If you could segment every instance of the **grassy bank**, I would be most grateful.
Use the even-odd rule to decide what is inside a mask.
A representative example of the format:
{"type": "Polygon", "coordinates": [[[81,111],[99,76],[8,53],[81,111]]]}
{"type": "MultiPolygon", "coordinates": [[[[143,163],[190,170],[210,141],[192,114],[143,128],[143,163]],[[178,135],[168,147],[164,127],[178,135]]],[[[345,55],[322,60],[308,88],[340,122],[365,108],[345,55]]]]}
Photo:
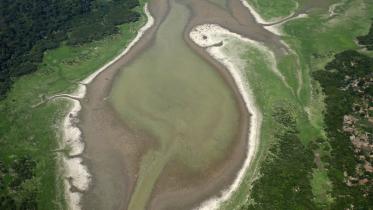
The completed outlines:
{"type": "Polygon", "coordinates": [[[15,81],[14,85],[7,98],[0,102],[0,159],[5,167],[10,167],[14,171],[10,166],[15,164],[19,158],[26,156],[35,161],[35,165],[32,169],[32,177],[18,187],[22,192],[11,194],[10,186],[17,177],[21,177],[22,173],[0,173],[0,178],[4,175],[5,187],[0,188],[1,195],[8,199],[14,200],[16,207],[22,199],[35,198],[38,209],[64,209],[61,174],[57,174],[57,154],[59,126],[68,106],[67,102],[59,101],[51,102],[38,106],[34,106],[49,96],[59,93],[72,91],[78,82],[96,70],[118,54],[136,34],[138,29],[146,22],[141,6],[137,10],[143,14],[140,21],[120,26],[120,31],[117,35],[109,36],[101,40],[74,47],[63,45],[56,49],[47,51],[42,62],[35,73],[21,77],[15,81]]]}
{"type": "MultiPolygon", "coordinates": [[[[222,209],[268,209],[269,206],[263,206],[264,201],[271,201],[272,209],[283,207],[283,200],[292,201],[291,191],[287,194],[283,191],[276,193],[288,195],[281,198],[274,196],[268,197],[273,189],[284,189],[289,183],[283,180],[295,178],[290,174],[286,175],[282,181],[278,173],[259,166],[270,166],[271,161],[280,163],[282,159],[278,159],[281,155],[282,144],[286,138],[277,134],[284,129],[276,120],[273,114],[279,104],[286,108],[286,113],[291,113],[296,120],[297,135],[291,139],[297,138],[304,144],[304,151],[313,150],[313,155],[309,157],[314,164],[306,169],[305,175],[309,180],[302,180],[305,198],[298,195],[299,200],[293,204],[306,202],[306,198],[310,198],[317,208],[329,209],[334,199],[331,193],[332,186],[328,177],[326,165],[329,154],[330,144],[325,138],[323,115],[324,106],[323,101],[324,97],[318,84],[310,76],[311,72],[324,68],[325,64],[331,60],[334,54],[347,49],[356,49],[355,37],[367,33],[370,23],[370,15],[373,11],[372,5],[363,0],[357,1],[346,1],[337,8],[335,16],[330,17],[327,10],[314,10],[310,11],[309,17],[288,22],[284,27],[285,34],[283,38],[297,54],[301,68],[302,81],[300,95],[293,95],[270,70],[270,65],[264,54],[257,49],[248,46],[247,53],[243,54],[243,59],[247,61],[246,66],[247,77],[250,85],[253,90],[257,103],[263,113],[263,123],[259,153],[252,169],[248,173],[240,189],[229,202],[222,209]],[[263,186],[272,186],[266,190],[263,186]],[[260,185],[264,188],[260,192],[260,185]],[[309,186],[311,191],[307,190],[309,186]]],[[[288,56],[280,59],[278,68],[284,75],[289,84],[293,89],[301,84],[295,74],[295,57],[288,56]]],[[[264,10],[278,10],[274,7],[269,8],[263,7],[258,10],[260,14],[264,10]]],[[[290,166],[284,165],[282,171],[293,170],[290,166]]],[[[268,15],[262,15],[267,19],[281,15],[268,15]]],[[[299,164],[294,160],[288,159],[290,163],[299,164]]],[[[316,209],[310,205],[303,208],[316,209]]],[[[297,209],[294,205],[287,209],[297,209]]],[[[300,183],[293,183],[293,186],[300,185],[300,183]]]]}
{"type": "MultiPolygon", "coordinates": [[[[297,53],[304,66],[302,69],[305,83],[301,93],[304,97],[305,106],[309,109],[309,118],[312,125],[316,128],[320,129],[323,138],[324,136],[324,130],[323,115],[324,105],[322,101],[324,97],[318,85],[309,75],[314,71],[323,69],[327,62],[331,61],[334,55],[344,50],[358,48],[355,41],[357,36],[367,33],[369,28],[370,20],[373,9],[372,5],[365,1],[361,0],[359,1],[343,1],[336,10],[336,15],[332,17],[327,14],[313,14],[310,18],[293,21],[287,24],[284,29],[287,35],[285,39],[297,53]]],[[[327,175],[327,170],[324,166],[327,161],[321,161],[320,165],[314,169],[312,184],[315,202],[319,204],[322,208],[328,208],[334,198],[330,195],[331,187],[330,181],[327,175]]],[[[317,142],[320,148],[315,149],[315,154],[320,155],[321,160],[327,160],[329,156],[329,144],[326,140],[317,142]]]]}
{"type": "Polygon", "coordinates": [[[297,3],[298,4],[296,0],[275,0],[277,1],[269,0],[247,0],[265,20],[271,20],[276,19],[290,15],[297,7],[297,3]]]}
{"type": "MultiPolygon", "coordinates": [[[[305,123],[307,123],[307,116],[301,105],[300,101],[289,88],[285,86],[283,82],[272,70],[270,58],[259,48],[252,46],[246,46],[246,52],[242,55],[242,59],[246,64],[245,72],[251,88],[254,93],[257,104],[263,114],[263,120],[261,134],[260,145],[258,149],[258,154],[253,166],[247,174],[243,183],[238,191],[229,202],[225,204],[224,209],[237,209],[247,205],[247,196],[250,192],[250,186],[253,180],[257,178],[257,174],[260,164],[263,164],[263,160],[267,160],[264,162],[271,163],[268,159],[273,160],[276,149],[268,153],[269,148],[273,148],[272,146],[279,145],[280,140],[288,134],[278,135],[287,129],[293,130],[296,134],[297,138],[295,143],[298,145],[307,145],[307,142],[311,140],[307,138],[302,139],[300,136],[305,135],[299,127],[305,123]],[[293,119],[298,119],[290,125],[284,125],[275,118],[278,114],[278,109],[284,109],[287,114],[293,119]]],[[[308,171],[313,171],[310,167],[308,171]]],[[[307,132],[315,132],[311,130],[307,132]]],[[[238,46],[240,43],[236,43],[238,46]]],[[[310,127],[309,123],[307,126],[310,127]]]]}

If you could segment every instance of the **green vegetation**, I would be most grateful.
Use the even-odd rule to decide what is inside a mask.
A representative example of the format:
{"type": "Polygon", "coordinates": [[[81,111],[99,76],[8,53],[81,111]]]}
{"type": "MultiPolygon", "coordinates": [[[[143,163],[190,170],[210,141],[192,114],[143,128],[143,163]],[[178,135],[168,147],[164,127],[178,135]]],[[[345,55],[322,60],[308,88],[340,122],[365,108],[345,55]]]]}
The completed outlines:
{"type": "MultiPolygon", "coordinates": [[[[324,95],[319,84],[311,78],[311,73],[322,68],[333,59],[333,55],[347,49],[356,49],[355,37],[368,33],[373,6],[369,1],[359,0],[351,1],[346,1],[339,7],[335,16],[331,17],[326,13],[327,9],[310,11],[309,17],[295,20],[286,23],[283,29],[286,34],[283,38],[297,54],[301,66],[302,84],[296,79],[294,66],[295,62],[293,58],[289,57],[280,58],[278,62],[280,70],[286,78],[290,86],[294,89],[297,85],[301,84],[301,90],[298,97],[294,96],[288,89],[284,87],[274,74],[270,73],[268,61],[263,53],[248,46],[249,53],[243,58],[247,61],[247,77],[256,99],[257,104],[263,113],[263,121],[261,139],[258,158],[254,161],[254,166],[247,175],[241,187],[231,200],[225,204],[224,209],[346,209],[346,206],[338,205],[339,201],[343,201],[343,195],[348,195],[347,190],[337,199],[338,193],[335,189],[335,179],[330,174],[332,170],[330,166],[333,162],[333,144],[327,137],[329,132],[325,129],[324,116],[325,104],[323,103],[324,95]],[[281,167],[285,171],[274,171],[278,168],[275,164],[281,164],[283,160],[288,160],[290,164],[298,165],[295,159],[287,159],[280,153],[284,143],[282,139],[277,136],[279,125],[272,117],[277,104],[287,104],[287,111],[296,115],[296,136],[285,141],[297,145],[294,139],[298,138],[303,143],[303,147],[298,147],[307,155],[310,150],[315,154],[308,157],[308,161],[303,163],[310,168],[302,172],[309,180],[297,180],[298,182],[289,183],[288,179],[299,172],[287,174],[286,170],[292,170],[285,165],[281,167]],[[292,207],[286,206],[286,201],[294,198],[292,193],[281,194],[279,191],[290,185],[303,187],[303,193],[296,196],[298,203],[306,206],[298,206],[296,201],[292,207]],[[310,160],[316,164],[308,165],[310,160]],[[275,166],[270,173],[271,168],[266,168],[275,166]],[[268,204],[263,201],[273,202],[268,204]]],[[[368,36],[359,37],[360,43],[372,39],[368,36]]],[[[357,194],[364,195],[362,190],[351,190],[357,194]]],[[[355,203],[363,202],[361,196],[355,203]]],[[[346,154],[346,150],[341,150],[341,155],[346,154]]],[[[343,105],[342,101],[334,101],[343,105]]],[[[370,54],[365,50],[363,54],[370,54]]],[[[344,159],[340,155],[339,159],[344,159]]],[[[370,199],[365,199],[366,203],[370,199]]]]}
{"type": "Polygon", "coordinates": [[[290,54],[281,58],[281,59],[278,64],[278,68],[281,73],[283,74],[286,79],[286,83],[287,82],[294,93],[294,94],[298,92],[297,91],[302,85],[299,79],[297,64],[297,59],[296,55],[292,54],[290,54]]]}
{"type": "Polygon", "coordinates": [[[37,189],[40,184],[34,176],[35,172],[36,162],[28,156],[22,156],[17,159],[13,160],[9,163],[4,164],[4,163],[0,161],[0,190],[5,193],[0,194],[0,205],[1,209],[37,209],[36,197],[37,189]]]}
{"type": "Polygon", "coordinates": [[[296,9],[297,5],[297,1],[295,0],[248,0],[262,17],[266,20],[269,20],[284,17],[289,15],[296,9]]]}
{"type": "Polygon", "coordinates": [[[368,34],[364,36],[361,36],[357,37],[358,40],[361,45],[365,46],[367,50],[373,50],[373,22],[371,26],[368,34]]]}
{"type": "MultiPolygon", "coordinates": [[[[369,26],[370,18],[369,14],[373,11],[372,5],[364,1],[344,1],[343,8],[345,9],[340,9],[334,18],[329,18],[325,15],[314,13],[310,18],[293,21],[286,24],[284,29],[287,33],[286,40],[297,52],[304,66],[303,71],[305,84],[301,95],[303,95],[310,111],[310,120],[315,127],[323,129],[325,127],[323,114],[324,106],[321,100],[324,98],[323,94],[317,83],[310,79],[310,71],[314,71],[323,68],[332,58],[335,53],[348,49],[356,49],[355,37],[362,34],[366,34],[369,26]],[[311,95],[307,94],[307,88],[312,86],[312,90],[311,95]]],[[[329,175],[330,173],[328,168],[330,156],[330,141],[320,141],[315,143],[318,147],[314,153],[319,155],[320,162],[317,168],[314,172],[314,176],[312,181],[314,194],[316,203],[323,208],[331,208],[331,204],[335,198],[336,194],[331,194],[333,181],[329,175]]],[[[324,130],[321,131],[324,137],[324,130]]]]}
{"type": "MultiPolygon", "coordinates": [[[[311,182],[312,192],[314,197],[312,199],[315,203],[316,205],[322,209],[328,209],[331,202],[333,201],[331,193],[331,182],[326,180],[329,180],[327,173],[327,171],[321,168],[314,168],[313,171],[311,182]]],[[[323,160],[324,163],[328,160],[323,160]]],[[[319,162],[315,161],[317,165],[319,162]]]]}
{"type": "Polygon", "coordinates": [[[372,81],[373,75],[373,58],[364,55],[352,50],[348,50],[336,55],[334,60],[327,64],[326,70],[321,70],[314,73],[314,76],[320,83],[326,96],[325,101],[326,105],[325,120],[327,136],[332,148],[329,163],[329,168],[328,175],[333,184],[333,189],[332,193],[335,200],[331,209],[345,209],[353,206],[358,209],[369,209],[373,204],[371,198],[373,191],[372,187],[367,180],[372,180],[373,176],[364,165],[371,164],[371,159],[372,149],[368,147],[372,144],[372,130],[373,126],[372,122],[365,123],[371,115],[369,109],[373,104],[373,85],[372,81]],[[360,144],[368,143],[367,147],[361,147],[360,144]]]}
{"type": "MultiPolygon", "coordinates": [[[[257,158],[240,188],[230,201],[225,204],[224,209],[289,209],[292,204],[295,207],[312,209],[315,205],[312,199],[312,188],[310,180],[313,170],[313,156],[312,151],[308,145],[316,136],[312,134],[318,132],[310,123],[300,101],[290,88],[285,86],[283,82],[271,68],[271,58],[263,49],[252,46],[245,46],[247,51],[242,55],[242,59],[247,63],[246,73],[250,86],[254,93],[256,99],[256,103],[263,114],[263,119],[260,143],[257,158]],[[254,180],[256,180],[252,189],[249,188],[254,180]],[[246,196],[255,191],[249,199],[246,196]],[[290,155],[294,151],[294,157],[290,155]],[[259,172],[259,178],[256,176],[259,172]]],[[[241,41],[231,42],[230,49],[234,49],[238,46],[242,46],[241,41]]],[[[289,59],[288,56],[283,59],[289,59]]],[[[293,62],[287,62],[292,65],[293,62]]]]}
{"type": "Polygon", "coordinates": [[[259,172],[260,178],[255,181],[251,193],[251,200],[244,205],[241,209],[314,209],[315,205],[311,200],[312,196],[311,185],[309,178],[312,176],[313,156],[312,151],[308,146],[308,142],[312,141],[315,136],[313,133],[317,133],[308,120],[307,115],[303,109],[302,104],[290,89],[285,86],[282,82],[270,69],[268,62],[260,51],[256,51],[252,49],[248,49],[249,51],[245,57],[249,64],[247,68],[248,78],[256,96],[257,102],[263,113],[263,120],[261,140],[261,150],[259,154],[261,159],[259,172]]]}
{"type": "Polygon", "coordinates": [[[61,42],[65,40],[71,45],[77,45],[100,39],[105,36],[120,32],[119,31],[118,25],[139,20],[139,13],[130,9],[139,5],[138,0],[119,0],[111,1],[89,0],[62,0],[58,1],[46,0],[29,1],[21,0],[12,1],[5,0],[0,2],[0,67],[0,99],[4,98],[15,78],[36,71],[43,58],[43,54],[46,50],[58,47],[61,42]]]}
{"type": "Polygon", "coordinates": [[[310,181],[309,180],[312,174],[313,160],[313,153],[311,149],[304,146],[299,138],[299,132],[296,127],[296,117],[291,112],[291,108],[284,104],[274,105],[273,116],[278,128],[275,138],[276,144],[271,147],[268,152],[272,155],[267,157],[261,166],[260,177],[255,183],[251,191],[251,198],[255,200],[243,209],[312,209],[316,209],[316,206],[312,199],[313,197],[310,181]]]}
{"type": "MultiPolygon", "coordinates": [[[[137,31],[145,21],[144,15],[139,21],[118,26],[118,33],[111,35],[99,40],[75,46],[71,46],[64,44],[55,49],[46,51],[41,64],[36,72],[16,78],[13,85],[6,98],[0,101],[0,156],[1,166],[0,179],[5,180],[5,186],[0,180],[0,201],[6,198],[7,202],[0,202],[0,209],[25,209],[23,204],[37,206],[37,208],[25,208],[29,209],[64,209],[64,202],[62,181],[63,177],[57,175],[59,169],[57,163],[58,149],[58,140],[59,127],[69,105],[66,101],[58,100],[52,101],[39,106],[34,106],[47,97],[58,93],[70,91],[76,88],[76,83],[84,78],[121,52],[131,39],[136,35],[137,31]],[[24,177],[23,172],[17,172],[14,166],[15,163],[30,165],[28,175],[24,177]],[[27,162],[23,161],[26,156],[27,162]]],[[[136,11],[142,14],[142,7],[135,7],[136,11]]]]}
{"type": "MultiPolygon", "coordinates": [[[[287,34],[283,37],[298,54],[302,68],[303,82],[300,96],[296,97],[270,69],[266,55],[255,47],[248,47],[244,58],[247,62],[247,76],[263,115],[263,122],[259,152],[253,170],[248,173],[243,185],[225,207],[230,210],[237,206],[243,209],[293,209],[347,209],[352,204],[358,209],[368,209],[372,206],[371,199],[371,186],[364,185],[364,179],[372,179],[371,175],[356,170],[355,166],[361,166],[362,160],[356,158],[348,129],[344,132],[344,115],[350,115],[359,122],[354,124],[359,132],[372,132],[370,122],[363,116],[356,114],[357,107],[353,104],[365,104],[361,91],[366,95],[372,96],[372,85],[367,86],[373,66],[370,52],[359,50],[354,41],[356,36],[368,34],[357,38],[361,44],[371,51],[373,28],[367,34],[373,7],[368,0],[349,0],[337,10],[338,14],[331,18],[320,11],[313,12],[309,18],[291,21],[285,25],[284,30],[287,34]],[[341,90],[354,80],[358,80],[358,89],[350,88],[341,90]],[[310,77],[311,72],[320,83],[322,88],[310,77]],[[323,69],[326,64],[326,70],[314,72],[316,70],[323,69]],[[291,200],[296,206],[288,206],[291,200]],[[325,104],[321,101],[325,97],[325,104]],[[260,176],[256,177],[258,171],[260,176]]],[[[44,51],[55,46],[55,42],[40,40],[44,55],[38,71],[21,77],[13,78],[34,69],[36,62],[31,65],[22,64],[20,71],[12,76],[14,84],[7,97],[0,104],[0,209],[34,209],[60,209],[64,207],[61,196],[56,188],[60,183],[55,174],[57,170],[56,161],[57,149],[56,134],[57,128],[68,104],[55,101],[41,106],[34,106],[46,97],[63,91],[75,89],[77,82],[102,65],[120,51],[134,35],[143,21],[119,26],[115,33],[102,39],[100,34],[91,33],[83,24],[78,28],[70,28],[66,42],[56,49],[44,51]],[[74,46],[70,45],[96,39],[101,40],[74,46]],[[80,41],[79,30],[88,36],[80,41]]],[[[290,70],[294,69],[294,58],[286,57],[279,61],[279,67],[293,88],[301,84],[290,70]]],[[[8,69],[5,76],[1,75],[0,82],[2,87],[9,88],[8,69]]],[[[282,16],[291,13],[289,9],[278,14],[268,14],[266,18],[282,16]]],[[[1,46],[2,55],[7,54],[7,48],[1,46]]],[[[25,44],[32,49],[39,44],[25,44]]],[[[111,17],[107,19],[120,20],[120,17],[111,17]]],[[[28,59],[27,55],[20,58],[28,59]]]]}

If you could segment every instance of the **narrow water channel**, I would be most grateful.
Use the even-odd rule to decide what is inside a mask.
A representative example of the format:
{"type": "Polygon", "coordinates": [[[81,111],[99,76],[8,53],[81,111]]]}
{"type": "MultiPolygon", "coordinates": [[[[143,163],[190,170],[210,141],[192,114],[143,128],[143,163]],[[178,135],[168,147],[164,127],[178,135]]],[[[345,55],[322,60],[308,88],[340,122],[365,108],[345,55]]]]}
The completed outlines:
{"type": "MultiPolygon", "coordinates": [[[[110,97],[110,101],[125,123],[132,129],[143,132],[155,140],[155,144],[142,158],[136,184],[129,203],[128,210],[138,210],[146,207],[157,181],[168,166],[177,165],[178,170],[182,170],[181,174],[194,174],[203,173],[224,159],[229,151],[230,145],[234,143],[239,131],[239,125],[240,111],[235,97],[232,90],[217,71],[208,63],[191,50],[182,37],[190,14],[188,8],[182,3],[171,1],[169,13],[157,31],[155,39],[152,45],[143,51],[141,55],[123,68],[114,83],[110,97]]],[[[194,175],[183,179],[193,179],[194,175]]],[[[172,177],[177,180],[182,177],[172,177]]]]}

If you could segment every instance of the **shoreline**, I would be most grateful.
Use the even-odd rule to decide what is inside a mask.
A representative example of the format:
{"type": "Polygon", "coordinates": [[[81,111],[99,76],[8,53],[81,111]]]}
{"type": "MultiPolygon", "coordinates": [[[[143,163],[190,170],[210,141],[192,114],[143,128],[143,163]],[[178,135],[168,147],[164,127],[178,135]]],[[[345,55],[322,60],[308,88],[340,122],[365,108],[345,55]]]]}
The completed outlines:
{"type": "MultiPolygon", "coordinates": [[[[135,45],[135,50],[125,56],[123,52],[118,56],[82,81],[82,86],[88,86],[89,92],[83,97],[85,98],[83,102],[85,107],[82,116],[79,117],[84,123],[82,128],[86,139],[86,137],[94,142],[95,146],[89,146],[88,152],[84,150],[83,162],[87,165],[93,175],[93,180],[91,184],[94,185],[95,190],[87,190],[86,196],[82,200],[79,196],[84,207],[92,207],[106,203],[106,205],[111,205],[112,199],[107,195],[99,197],[103,191],[106,192],[107,188],[113,187],[111,183],[120,181],[125,183],[120,185],[116,185],[117,188],[125,188],[118,191],[115,195],[121,196],[122,198],[119,205],[125,208],[128,197],[132,191],[132,182],[136,181],[136,171],[133,176],[130,171],[129,177],[123,179],[124,173],[122,176],[111,181],[104,177],[100,180],[94,178],[104,175],[102,173],[94,170],[101,170],[106,167],[101,166],[98,168],[92,168],[91,161],[90,159],[98,152],[103,153],[108,149],[114,146],[114,142],[108,143],[113,145],[106,148],[102,148],[98,145],[105,146],[98,142],[99,139],[108,136],[105,134],[97,136],[98,129],[94,130],[96,126],[89,127],[94,124],[87,122],[94,120],[104,120],[96,117],[102,117],[102,114],[106,111],[98,112],[94,111],[99,107],[103,109],[104,105],[106,110],[110,111],[110,105],[105,102],[107,96],[107,92],[111,90],[112,84],[119,69],[121,68],[132,60],[138,50],[143,51],[148,38],[152,39],[147,34],[144,41],[141,41],[140,46],[133,44],[126,48],[129,48],[135,45]],[[87,127],[90,135],[88,138],[86,135],[87,127]],[[86,107],[87,101],[92,101],[87,105],[91,107],[86,107]],[[93,112],[95,116],[87,116],[93,112]],[[122,191],[124,191],[125,195],[121,195],[122,191]],[[110,70],[103,73],[103,70],[110,70]],[[98,197],[101,201],[97,201],[98,197]],[[103,188],[103,183],[106,186],[103,188]],[[95,80],[94,80],[97,76],[99,77],[95,80]],[[95,202],[91,199],[97,200],[95,202]]],[[[227,187],[231,187],[232,179],[238,186],[237,177],[237,172],[241,174],[241,180],[244,175],[245,170],[242,170],[241,165],[247,163],[247,154],[243,153],[248,150],[245,148],[249,146],[249,150],[255,150],[255,146],[249,144],[247,140],[248,136],[260,134],[257,132],[250,132],[252,128],[258,126],[259,123],[250,123],[252,116],[250,116],[251,111],[247,109],[247,104],[241,92],[237,79],[226,65],[212,56],[202,48],[198,47],[193,41],[186,42],[190,47],[195,49],[202,57],[214,67],[217,71],[230,85],[232,89],[238,97],[237,98],[241,110],[244,110],[245,113],[242,117],[245,122],[243,127],[241,136],[245,146],[242,146],[242,153],[235,154],[235,158],[240,158],[239,162],[234,164],[234,171],[229,172],[229,181],[227,177],[223,184],[217,185],[211,184],[214,188],[219,186],[219,190],[215,190],[207,195],[201,196],[202,199],[198,198],[198,202],[192,202],[193,206],[191,207],[199,206],[212,196],[220,195],[221,191],[226,189],[227,187]],[[206,57],[212,57],[207,59],[206,57]]],[[[149,2],[149,8],[154,16],[155,17],[156,25],[159,25],[167,14],[167,9],[163,8],[161,3],[168,3],[161,0],[156,1],[149,2]]],[[[122,153],[127,153],[123,150],[131,150],[131,141],[125,143],[121,142],[115,144],[119,144],[119,148],[115,148],[115,154],[124,155],[117,158],[127,157],[122,153]]],[[[194,20],[186,25],[185,37],[190,40],[188,34],[193,27],[188,27],[192,25],[196,26],[200,24],[195,24],[194,20]]],[[[116,163],[116,167],[126,170],[127,167],[132,167],[126,165],[129,160],[124,160],[123,163],[116,163]]],[[[195,195],[196,190],[200,191],[200,188],[196,187],[197,188],[185,194],[191,195],[195,195]]],[[[116,131],[115,134],[108,134],[112,137],[118,137],[120,131],[116,131]]],[[[110,117],[109,117],[104,119],[111,120],[104,123],[112,122],[110,117]]],[[[109,190],[111,194],[118,190],[109,190]]],[[[200,18],[199,20],[205,22],[210,22],[200,18]]],[[[261,115],[258,120],[256,116],[255,121],[260,121],[261,115]]],[[[256,153],[250,152],[251,156],[252,156],[256,153]]],[[[167,203],[168,198],[165,202],[163,201],[160,203],[167,203]]],[[[268,33],[265,29],[262,33],[268,33]]],[[[98,160],[101,161],[99,157],[94,158],[98,160]]],[[[225,177],[228,173],[223,173],[225,177]]],[[[236,21],[236,19],[231,19],[232,21],[236,21]]],[[[216,204],[220,205],[221,201],[216,204]]],[[[129,51],[129,49],[125,49],[125,51],[129,51]]],[[[153,33],[152,30],[148,33],[153,33]]],[[[231,32],[237,35],[238,33],[231,32]]],[[[187,198],[185,201],[189,202],[187,198]]],[[[255,108],[257,107],[253,106],[251,107],[255,108]]],[[[117,174],[111,174],[114,176],[117,174]]],[[[124,139],[122,140],[129,141],[124,139]]]]}
{"type": "Polygon", "coordinates": [[[214,196],[203,202],[195,209],[203,210],[218,209],[222,203],[228,200],[237,189],[242,181],[246,172],[254,158],[258,147],[262,117],[260,111],[255,105],[255,101],[252,96],[253,95],[246,80],[243,75],[241,69],[233,62],[229,60],[229,56],[218,50],[224,45],[217,46],[217,43],[221,43],[221,40],[216,40],[211,43],[205,43],[209,40],[214,39],[217,34],[232,36],[245,42],[249,42],[252,44],[258,44],[251,40],[229,31],[216,24],[204,24],[195,27],[189,34],[191,40],[201,47],[203,47],[212,57],[225,66],[225,67],[229,72],[234,80],[239,91],[245,103],[247,111],[251,114],[250,119],[250,127],[248,133],[248,141],[246,158],[243,165],[237,174],[232,184],[228,188],[223,190],[221,196],[214,196]],[[208,37],[205,40],[204,37],[208,37]]]}
{"type": "MultiPolygon", "coordinates": [[[[195,181],[186,188],[180,189],[170,189],[160,187],[165,183],[166,175],[162,176],[160,181],[154,190],[150,203],[148,206],[149,209],[166,209],[170,208],[179,209],[192,209],[198,206],[204,201],[214,195],[218,195],[221,191],[231,184],[245,159],[245,154],[247,143],[248,130],[250,122],[250,114],[245,107],[245,105],[234,80],[228,71],[225,66],[208,54],[205,50],[194,43],[189,37],[189,32],[199,21],[208,22],[203,19],[198,11],[195,11],[196,8],[201,9],[211,8],[210,5],[202,4],[203,5],[195,4],[198,2],[193,2],[189,4],[185,4],[192,14],[189,18],[183,32],[183,38],[189,48],[206,62],[213,67],[213,69],[227,84],[232,91],[237,102],[237,106],[241,113],[240,120],[240,130],[237,134],[237,143],[229,149],[230,151],[228,157],[219,163],[219,167],[215,166],[208,169],[212,172],[209,178],[201,177],[201,180],[195,181]],[[202,182],[205,185],[201,186],[202,182]]],[[[218,16],[220,21],[224,20],[219,14],[218,16]]]]}
{"type": "MultiPolygon", "coordinates": [[[[248,0],[240,0],[243,6],[247,8],[254,17],[257,23],[262,25],[265,26],[269,26],[278,24],[296,15],[296,12],[293,11],[288,15],[284,17],[280,17],[276,18],[271,21],[268,21],[263,18],[254,8],[251,4],[246,1],[248,0]]],[[[299,4],[297,1],[296,4],[295,10],[297,10],[299,8],[299,4]]]]}
{"type": "Polygon", "coordinates": [[[144,11],[146,15],[147,21],[138,31],[136,36],[125,48],[121,53],[103,66],[88,76],[88,77],[81,81],[76,91],[71,94],[63,94],[57,95],[52,99],[67,99],[72,105],[70,109],[69,108],[66,115],[63,120],[63,124],[61,129],[63,134],[62,140],[60,143],[60,147],[70,149],[66,158],[64,155],[61,159],[62,164],[61,168],[65,177],[64,184],[64,192],[68,208],[68,209],[77,210],[81,209],[80,203],[83,192],[88,190],[92,177],[88,170],[87,166],[83,164],[83,160],[80,156],[84,150],[85,144],[82,139],[82,131],[75,125],[79,121],[78,116],[82,107],[79,99],[83,99],[86,94],[86,85],[90,84],[96,77],[110,66],[128,53],[137,42],[138,42],[148,29],[152,27],[154,23],[154,18],[150,13],[148,7],[148,3],[145,3],[144,7],[144,11]]]}
{"type": "Polygon", "coordinates": [[[301,18],[305,18],[308,17],[307,13],[302,13],[299,9],[299,4],[300,3],[296,2],[296,6],[293,11],[289,15],[282,17],[275,18],[274,20],[270,21],[266,21],[256,10],[252,5],[246,1],[248,0],[240,0],[243,6],[246,7],[253,16],[256,22],[261,25],[267,30],[278,36],[282,36],[284,35],[281,29],[281,26],[287,22],[293,20],[301,18]]]}
{"type": "Polygon", "coordinates": [[[308,14],[304,13],[302,13],[295,15],[295,13],[290,17],[286,18],[282,20],[277,23],[268,25],[263,25],[265,29],[279,36],[283,36],[284,34],[281,27],[286,23],[290,21],[302,18],[307,18],[308,16],[308,14]]]}

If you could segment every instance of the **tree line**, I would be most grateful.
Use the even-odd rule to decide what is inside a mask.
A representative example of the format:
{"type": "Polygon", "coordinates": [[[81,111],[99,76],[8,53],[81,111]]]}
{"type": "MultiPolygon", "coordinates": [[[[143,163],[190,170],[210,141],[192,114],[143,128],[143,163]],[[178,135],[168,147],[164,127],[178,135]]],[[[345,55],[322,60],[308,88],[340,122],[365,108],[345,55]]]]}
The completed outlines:
{"type": "MultiPolygon", "coordinates": [[[[351,141],[353,140],[362,137],[359,141],[363,143],[367,141],[371,146],[373,141],[373,123],[368,120],[373,114],[370,108],[373,107],[373,58],[355,50],[346,50],[346,51],[336,54],[334,59],[326,65],[325,69],[317,71],[313,75],[316,80],[321,84],[325,97],[326,108],[324,121],[325,121],[327,137],[331,146],[331,156],[329,160],[329,166],[328,175],[333,185],[332,195],[334,199],[331,209],[370,209],[373,205],[373,188],[371,184],[373,177],[373,172],[365,171],[364,167],[367,163],[372,164],[371,156],[373,152],[369,146],[360,148],[351,141]],[[350,116],[355,122],[346,122],[346,116],[350,116]]],[[[359,44],[368,50],[373,50],[373,22],[369,32],[366,36],[357,37],[359,44]]]]}
{"type": "Polygon", "coordinates": [[[14,157],[6,162],[0,160],[0,209],[9,210],[23,209],[26,210],[37,210],[37,199],[38,187],[40,184],[38,180],[35,176],[36,165],[36,161],[27,155],[23,155],[19,157],[14,157]]]}
{"type": "MultiPolygon", "coordinates": [[[[240,210],[295,209],[307,209],[311,210],[320,209],[371,209],[373,205],[373,188],[371,182],[373,178],[373,173],[368,170],[364,171],[364,166],[368,163],[372,164],[373,150],[367,146],[357,151],[351,140],[351,134],[344,131],[344,116],[353,115],[357,120],[355,133],[361,133],[367,136],[367,140],[372,146],[373,138],[373,123],[369,121],[373,114],[373,63],[373,58],[355,50],[347,50],[335,55],[334,59],[327,64],[323,70],[319,70],[313,73],[313,78],[319,82],[325,95],[325,130],[330,147],[326,148],[330,152],[330,156],[322,157],[330,180],[332,184],[332,190],[331,195],[333,199],[331,206],[326,207],[318,205],[315,201],[310,182],[313,168],[317,167],[314,161],[315,157],[313,152],[318,148],[318,144],[326,140],[318,139],[304,146],[299,138],[299,132],[297,128],[296,118],[290,105],[286,103],[279,103],[273,107],[273,112],[272,116],[276,123],[277,129],[275,133],[276,144],[272,145],[267,156],[261,165],[258,179],[254,181],[250,194],[250,200],[240,210]]],[[[373,50],[373,22],[368,34],[357,38],[359,45],[367,50],[373,50]]]]}
{"type": "Polygon", "coordinates": [[[131,9],[139,5],[138,0],[115,0],[111,1],[91,0],[35,0],[31,1],[23,0],[2,0],[0,3],[0,99],[5,97],[15,79],[20,76],[36,71],[39,63],[42,61],[43,54],[46,50],[58,47],[61,42],[65,40],[68,45],[78,45],[93,41],[118,32],[118,25],[125,23],[137,21],[141,15],[131,9]]]}
{"type": "Polygon", "coordinates": [[[277,143],[272,145],[268,153],[269,154],[261,165],[259,177],[253,184],[250,195],[251,201],[241,208],[241,210],[246,210],[293,209],[313,210],[318,209],[312,199],[313,197],[310,179],[312,176],[312,169],[315,165],[313,161],[313,152],[308,146],[304,146],[299,137],[299,131],[297,128],[297,116],[291,105],[286,102],[280,102],[274,106],[272,116],[275,121],[276,133],[274,137],[277,143]]]}

